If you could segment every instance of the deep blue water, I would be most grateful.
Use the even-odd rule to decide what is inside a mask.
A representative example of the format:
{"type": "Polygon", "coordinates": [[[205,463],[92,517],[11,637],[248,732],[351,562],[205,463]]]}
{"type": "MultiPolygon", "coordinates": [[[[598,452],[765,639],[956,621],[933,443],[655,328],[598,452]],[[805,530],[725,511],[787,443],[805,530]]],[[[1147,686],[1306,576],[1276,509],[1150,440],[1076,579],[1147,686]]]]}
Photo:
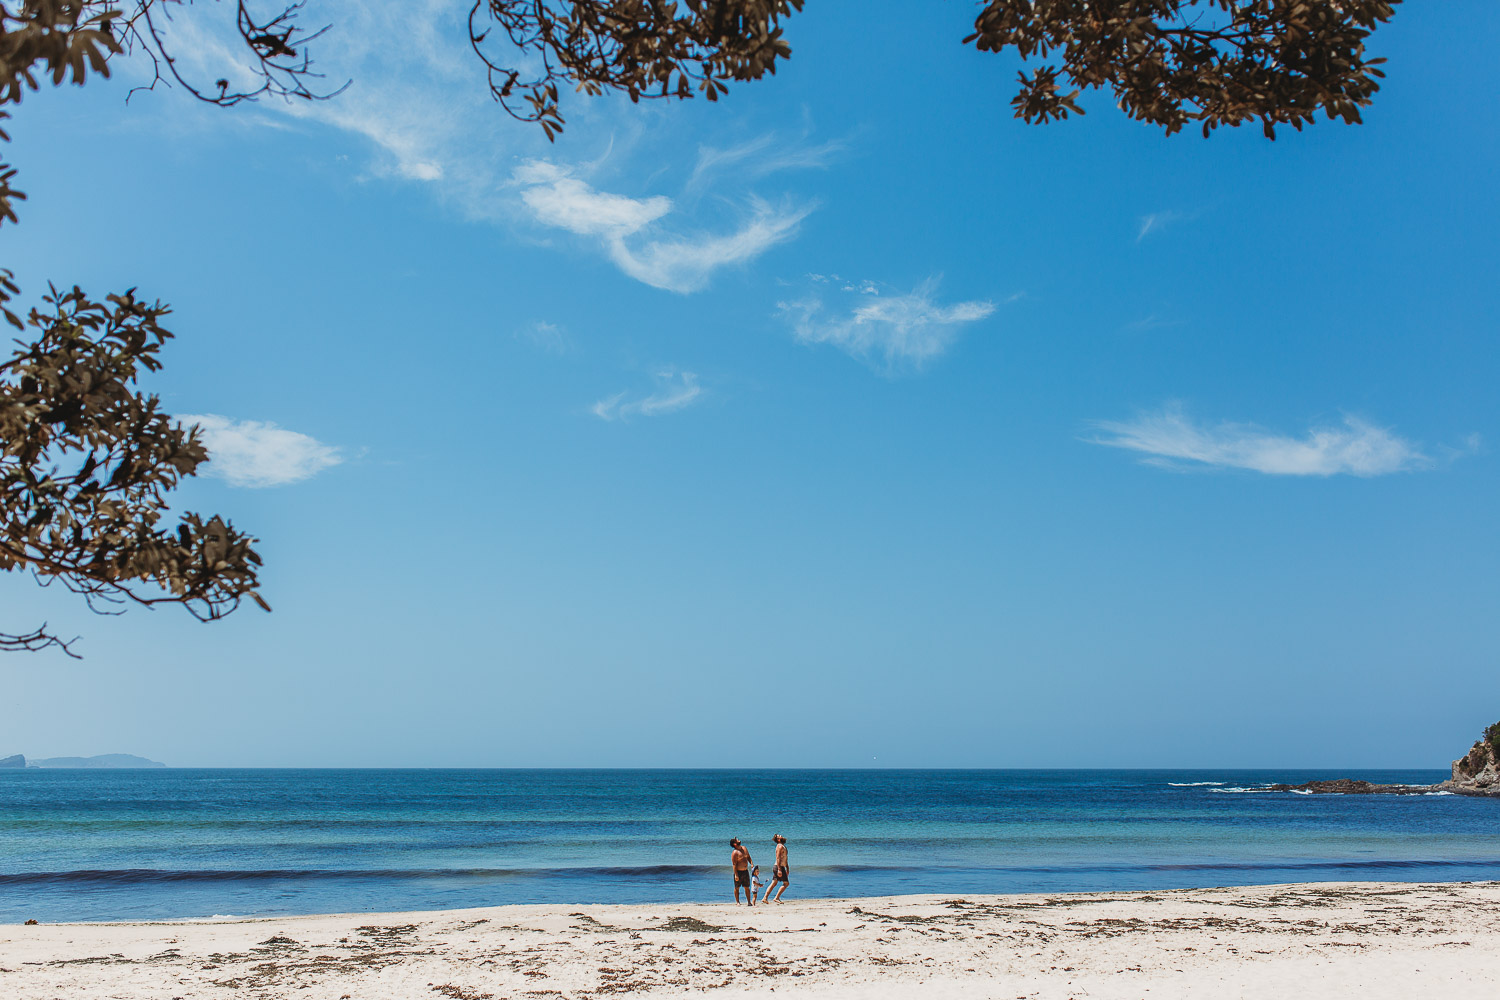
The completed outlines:
{"type": "MultiPolygon", "coordinates": [[[[0,770],[0,922],[155,918],[444,908],[530,902],[700,901],[727,896],[729,837],[740,835],[769,873],[773,832],[788,836],[793,879],[789,897],[1162,888],[1326,880],[1500,880],[1500,800],[1445,796],[1315,796],[1237,791],[1265,783],[1342,775],[1294,771],[903,771],[215,770],[170,769],[130,771],[0,770]]],[[[1392,783],[1429,783],[1447,776],[1440,771],[1365,771],[1347,775],[1392,783]]]]}

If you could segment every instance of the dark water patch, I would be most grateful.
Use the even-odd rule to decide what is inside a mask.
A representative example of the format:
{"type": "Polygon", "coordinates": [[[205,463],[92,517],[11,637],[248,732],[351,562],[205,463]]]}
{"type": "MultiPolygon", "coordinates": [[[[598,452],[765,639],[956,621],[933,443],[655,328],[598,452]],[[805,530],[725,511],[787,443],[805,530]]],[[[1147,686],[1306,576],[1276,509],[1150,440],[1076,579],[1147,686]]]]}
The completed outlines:
{"type": "MultiPolygon", "coordinates": [[[[728,880],[727,866],[659,865],[655,866],[587,866],[541,869],[448,869],[198,870],[130,869],[16,873],[0,873],[0,886],[46,886],[73,885],[105,888],[192,882],[205,883],[232,882],[369,882],[398,883],[403,881],[548,879],[581,881],[619,879],[679,881],[718,877],[728,880]]],[[[1500,869],[1500,859],[1466,858],[1462,859],[1390,859],[1184,863],[1176,864],[1141,864],[1026,866],[1007,865],[978,867],[951,865],[825,865],[801,866],[795,871],[799,877],[942,875],[959,872],[974,876],[1140,874],[1157,872],[1366,871],[1468,869],[1489,865],[1500,869]]]]}
{"type": "Polygon", "coordinates": [[[388,881],[439,879],[610,878],[665,878],[708,875],[718,870],[714,866],[659,865],[655,866],[604,866],[546,869],[390,869],[234,870],[212,869],[182,870],[127,869],[0,873],[0,886],[87,884],[98,886],[119,886],[184,882],[332,881],[388,881]]]}

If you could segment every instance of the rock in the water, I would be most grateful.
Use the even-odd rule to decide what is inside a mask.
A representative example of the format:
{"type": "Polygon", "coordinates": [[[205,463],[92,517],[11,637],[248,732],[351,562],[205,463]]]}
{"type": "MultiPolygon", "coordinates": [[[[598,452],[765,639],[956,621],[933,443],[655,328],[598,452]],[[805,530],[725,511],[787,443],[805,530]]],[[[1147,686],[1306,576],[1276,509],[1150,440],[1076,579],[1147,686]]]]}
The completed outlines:
{"type": "Polygon", "coordinates": [[[24,755],[18,754],[0,759],[0,768],[26,768],[26,760],[24,755]]]}
{"type": "Polygon", "coordinates": [[[1362,780],[1342,778],[1329,780],[1313,780],[1300,785],[1274,784],[1268,787],[1267,791],[1286,792],[1308,792],[1318,794],[1421,794],[1431,790],[1430,786],[1390,785],[1373,783],[1362,780]]]}

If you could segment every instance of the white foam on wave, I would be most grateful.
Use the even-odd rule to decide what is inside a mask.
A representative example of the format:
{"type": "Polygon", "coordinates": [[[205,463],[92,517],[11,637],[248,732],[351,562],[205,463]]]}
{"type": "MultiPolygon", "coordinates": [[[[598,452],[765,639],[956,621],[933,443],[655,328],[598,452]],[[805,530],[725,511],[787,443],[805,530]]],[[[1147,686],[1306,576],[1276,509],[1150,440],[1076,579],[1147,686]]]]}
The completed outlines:
{"type": "Polygon", "coordinates": [[[1198,782],[1168,782],[1169,787],[1192,787],[1215,786],[1223,786],[1227,782],[1215,781],[1202,781],[1198,782]]]}
{"type": "MultiPolygon", "coordinates": [[[[1271,791],[1269,784],[1257,786],[1247,787],[1234,786],[1224,787],[1211,787],[1209,791],[1219,793],[1267,793],[1271,791]]],[[[1456,793],[1444,790],[1415,793],[1424,796],[1450,796],[1456,793]]],[[[1305,795],[1318,794],[1310,789],[1302,789],[1292,788],[1286,790],[1292,794],[1305,795]]],[[[1407,786],[1411,787],[1427,787],[1425,786],[1407,786]]]]}

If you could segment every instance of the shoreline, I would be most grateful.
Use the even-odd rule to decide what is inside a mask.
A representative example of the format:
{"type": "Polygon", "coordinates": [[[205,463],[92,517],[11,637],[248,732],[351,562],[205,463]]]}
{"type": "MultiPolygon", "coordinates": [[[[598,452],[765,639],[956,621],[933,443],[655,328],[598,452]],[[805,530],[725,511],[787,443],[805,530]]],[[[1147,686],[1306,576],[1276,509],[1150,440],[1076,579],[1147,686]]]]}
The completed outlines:
{"type": "Polygon", "coordinates": [[[751,908],[728,903],[522,904],[469,909],[137,922],[0,925],[0,991],[19,1000],[46,1000],[63,995],[135,998],[304,997],[310,1000],[414,1000],[421,997],[487,1000],[518,997],[591,998],[630,992],[670,998],[713,994],[836,998],[893,995],[920,988],[924,997],[1127,997],[1200,995],[1253,998],[1304,995],[1369,998],[1500,993],[1500,883],[1322,882],[1227,888],[1004,895],[925,895],[799,900],[751,908]]]}

